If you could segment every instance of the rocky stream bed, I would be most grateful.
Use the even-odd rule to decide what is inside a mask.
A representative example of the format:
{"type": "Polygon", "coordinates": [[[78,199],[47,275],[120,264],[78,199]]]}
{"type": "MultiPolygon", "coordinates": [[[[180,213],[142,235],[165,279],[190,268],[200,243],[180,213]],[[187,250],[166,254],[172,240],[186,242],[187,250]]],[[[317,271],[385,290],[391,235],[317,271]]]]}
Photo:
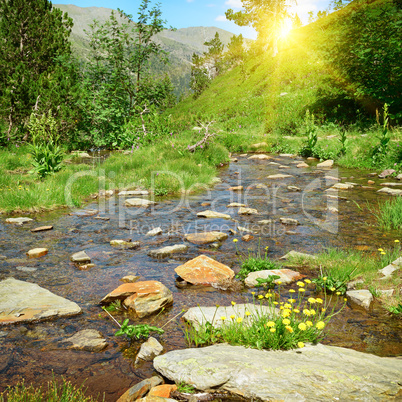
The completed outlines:
{"type": "MultiPolygon", "coordinates": [[[[215,399],[250,400],[396,400],[402,397],[402,321],[389,317],[375,300],[358,309],[350,297],[347,307],[331,321],[322,344],[284,352],[262,351],[227,345],[215,345],[205,348],[187,349],[179,312],[198,306],[230,306],[232,300],[238,304],[250,303],[252,288],[222,290],[213,283],[234,275],[240,268],[236,248],[244,253],[268,247],[269,258],[278,259],[292,250],[313,254],[327,247],[353,248],[375,253],[378,247],[391,246],[398,233],[379,230],[373,217],[357,207],[362,203],[376,203],[382,197],[400,195],[402,182],[367,172],[336,168],[329,162],[317,166],[318,162],[287,155],[234,155],[230,164],[222,168],[214,186],[197,193],[173,198],[154,198],[143,189],[103,192],[83,209],[22,216],[0,216],[0,392],[23,379],[38,385],[61,376],[80,386],[84,380],[90,395],[105,395],[105,401],[115,401],[127,391],[122,401],[137,399],[162,381],[154,376],[163,375],[165,381],[192,383],[201,393],[194,400],[211,400],[206,391],[213,389],[215,399]],[[166,325],[164,335],[156,335],[140,350],[143,341],[128,342],[124,337],[115,337],[116,325],[101,309],[101,305],[116,299],[124,300],[132,323],[151,323],[159,327],[166,325]],[[193,285],[185,286],[180,278],[193,285]]],[[[146,400],[159,400],[157,395],[176,399],[171,386],[165,385],[149,395],[146,400]]],[[[115,318],[122,319],[124,315],[114,314],[115,318]]]]}

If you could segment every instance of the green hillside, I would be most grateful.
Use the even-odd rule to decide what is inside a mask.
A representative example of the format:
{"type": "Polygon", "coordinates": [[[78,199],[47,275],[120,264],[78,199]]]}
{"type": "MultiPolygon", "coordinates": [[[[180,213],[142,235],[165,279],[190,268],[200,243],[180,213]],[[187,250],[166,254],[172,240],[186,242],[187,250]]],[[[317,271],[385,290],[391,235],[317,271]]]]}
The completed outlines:
{"type": "MultiPolygon", "coordinates": [[[[388,127],[387,136],[391,135],[390,148],[402,139],[398,126],[400,118],[400,94],[402,86],[398,59],[402,59],[401,50],[396,43],[402,39],[401,28],[395,30],[392,43],[388,36],[390,28],[377,17],[386,11],[392,14],[397,28],[399,18],[389,6],[394,4],[389,1],[377,1],[365,6],[381,23],[381,33],[373,30],[364,46],[369,47],[375,42],[380,49],[383,41],[384,64],[394,71],[384,78],[389,80],[388,95],[384,84],[382,94],[375,93],[375,83],[364,94],[361,83],[366,76],[373,77],[374,82],[382,79],[381,74],[384,69],[379,58],[373,64],[373,71],[357,71],[362,78],[361,82],[351,80],[343,68],[337,68],[334,53],[335,41],[346,40],[342,31],[348,18],[353,18],[361,3],[355,2],[343,9],[304,27],[293,30],[289,36],[278,43],[278,53],[274,58],[270,49],[263,49],[255,44],[248,53],[244,66],[239,66],[216,78],[209,87],[196,99],[190,97],[178,104],[171,112],[179,125],[196,125],[200,121],[215,121],[215,127],[221,131],[220,138],[231,150],[239,151],[248,149],[250,142],[249,134],[253,132],[254,142],[268,141],[268,149],[298,153],[306,141],[307,136],[312,130],[318,135],[315,156],[323,159],[331,158],[352,166],[364,162],[355,156],[364,152],[367,158],[364,163],[367,167],[372,166],[372,159],[366,151],[376,146],[383,119],[384,99],[389,99],[393,130],[388,127]],[[340,137],[346,132],[350,154],[340,155],[340,137]]],[[[402,155],[394,148],[387,164],[402,164],[402,155]]],[[[364,36],[365,29],[359,28],[364,36]]]]}

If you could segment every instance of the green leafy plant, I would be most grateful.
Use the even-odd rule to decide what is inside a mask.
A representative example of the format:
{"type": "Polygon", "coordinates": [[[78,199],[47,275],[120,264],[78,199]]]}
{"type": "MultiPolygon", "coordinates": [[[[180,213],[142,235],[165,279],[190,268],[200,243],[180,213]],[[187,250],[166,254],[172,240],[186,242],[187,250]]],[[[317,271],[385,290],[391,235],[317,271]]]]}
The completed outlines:
{"type": "Polygon", "coordinates": [[[321,276],[317,278],[313,278],[312,281],[314,283],[320,288],[324,290],[326,292],[335,292],[340,294],[338,295],[345,294],[347,290],[347,284],[350,280],[350,275],[349,275],[345,277],[341,279],[340,279],[330,276],[321,276]]]}
{"type": "Polygon", "coordinates": [[[176,383],[178,393],[179,392],[184,393],[188,393],[190,394],[195,393],[195,388],[193,385],[185,383],[184,381],[178,381],[180,382],[176,383]]]}
{"type": "Polygon", "coordinates": [[[307,141],[303,145],[299,153],[302,156],[307,157],[314,156],[314,149],[317,143],[318,137],[317,132],[317,128],[315,124],[315,118],[313,114],[310,114],[309,110],[307,110],[305,115],[304,124],[307,135],[307,141]]]}
{"type": "Polygon", "coordinates": [[[338,140],[341,144],[341,148],[339,151],[339,155],[345,155],[347,150],[347,145],[348,141],[347,136],[347,131],[345,130],[341,130],[340,133],[340,137],[338,140]]]}
{"type": "Polygon", "coordinates": [[[59,138],[57,132],[57,124],[52,114],[51,110],[49,110],[48,114],[43,114],[40,120],[33,112],[31,115],[28,127],[32,138],[32,144],[29,145],[29,152],[32,157],[32,164],[34,168],[34,172],[40,177],[43,178],[47,175],[52,174],[61,170],[63,166],[62,163],[64,156],[64,151],[62,147],[58,145],[59,138]]]}
{"type": "MultiPolygon", "coordinates": [[[[218,343],[228,343],[232,345],[241,345],[258,349],[285,350],[304,347],[306,342],[316,343],[324,337],[323,330],[331,318],[340,312],[345,305],[345,300],[336,295],[334,304],[332,301],[333,297],[323,299],[303,296],[306,289],[312,282],[307,278],[304,282],[298,281],[299,290],[290,289],[288,297],[284,298],[284,302],[278,301],[274,294],[269,291],[265,295],[259,295],[256,299],[253,291],[253,305],[258,300],[261,306],[267,304],[264,312],[256,306],[250,311],[236,311],[236,303],[232,302],[234,313],[228,317],[224,315],[215,320],[216,311],[211,323],[205,319],[195,327],[191,326],[185,330],[186,339],[189,345],[202,346],[218,343]],[[281,304],[281,311],[275,307],[281,304]],[[332,309],[328,308],[332,304],[332,309]]],[[[279,288],[279,301],[282,296],[279,288]]]]}
{"type": "Polygon", "coordinates": [[[105,310],[109,312],[119,312],[126,311],[126,308],[122,305],[121,300],[116,300],[112,302],[107,306],[106,305],[105,310]]]}
{"type": "MultiPolygon", "coordinates": [[[[387,153],[388,147],[390,141],[390,137],[388,131],[389,116],[388,113],[388,106],[385,102],[383,113],[383,123],[382,127],[381,134],[378,138],[379,142],[373,149],[371,152],[371,156],[373,161],[373,165],[377,165],[381,163],[387,153]]],[[[377,120],[379,124],[379,116],[377,110],[377,120]]]]}
{"type": "Polygon", "coordinates": [[[396,306],[387,306],[388,311],[393,314],[396,315],[402,315],[402,304],[400,303],[396,306]]]}
{"type": "Polygon", "coordinates": [[[266,278],[258,278],[256,279],[258,288],[259,287],[262,286],[269,289],[273,289],[275,287],[275,283],[273,282],[277,279],[280,279],[280,276],[276,275],[270,275],[266,278]]]}
{"type": "Polygon", "coordinates": [[[150,335],[151,332],[155,332],[160,334],[164,334],[164,330],[160,328],[146,324],[129,325],[129,319],[125,319],[123,323],[120,328],[114,335],[117,336],[125,335],[131,339],[132,338],[139,339],[143,338],[147,339],[150,335]]]}

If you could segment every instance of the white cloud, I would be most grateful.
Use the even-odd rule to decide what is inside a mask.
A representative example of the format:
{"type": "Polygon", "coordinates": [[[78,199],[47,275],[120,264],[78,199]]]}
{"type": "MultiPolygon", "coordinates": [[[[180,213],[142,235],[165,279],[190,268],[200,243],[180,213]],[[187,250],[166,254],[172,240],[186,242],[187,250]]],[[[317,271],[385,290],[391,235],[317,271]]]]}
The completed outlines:
{"type": "Polygon", "coordinates": [[[229,6],[229,7],[238,9],[242,8],[242,1],[240,0],[227,0],[225,3],[225,5],[229,6]]]}
{"type": "Polygon", "coordinates": [[[225,15],[220,15],[216,17],[215,20],[216,21],[223,22],[227,21],[227,20],[225,15]]]}

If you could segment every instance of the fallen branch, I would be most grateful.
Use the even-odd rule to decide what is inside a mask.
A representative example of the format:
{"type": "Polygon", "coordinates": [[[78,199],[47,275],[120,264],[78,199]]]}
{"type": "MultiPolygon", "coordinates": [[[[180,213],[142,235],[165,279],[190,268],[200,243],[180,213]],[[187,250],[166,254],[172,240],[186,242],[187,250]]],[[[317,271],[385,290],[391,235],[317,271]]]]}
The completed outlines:
{"type": "Polygon", "coordinates": [[[203,139],[199,141],[195,144],[187,148],[189,152],[194,152],[197,148],[202,146],[203,144],[207,142],[207,140],[213,137],[216,133],[209,133],[209,126],[216,121],[212,121],[210,122],[209,122],[205,125],[201,123],[202,128],[205,130],[205,134],[203,139]]]}

